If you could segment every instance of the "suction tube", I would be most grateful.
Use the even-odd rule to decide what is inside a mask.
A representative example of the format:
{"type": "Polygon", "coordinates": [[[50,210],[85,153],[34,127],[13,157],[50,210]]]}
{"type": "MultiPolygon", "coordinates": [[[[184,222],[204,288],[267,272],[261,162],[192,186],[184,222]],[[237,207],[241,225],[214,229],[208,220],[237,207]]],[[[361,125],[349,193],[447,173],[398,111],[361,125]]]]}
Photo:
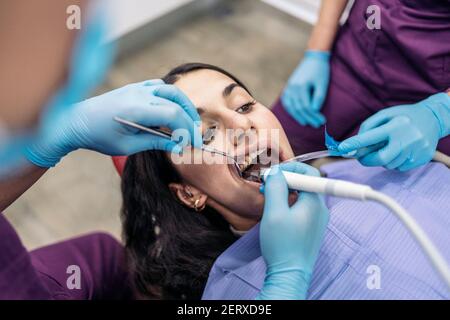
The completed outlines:
{"type": "MultiPolygon", "coordinates": [[[[445,260],[423,230],[404,208],[399,205],[395,200],[384,194],[374,190],[369,186],[345,181],[305,175],[286,171],[282,171],[290,189],[294,190],[325,194],[338,197],[355,199],[365,201],[374,201],[379,203],[390,209],[400,220],[412,235],[429,259],[433,266],[440,275],[450,291],[450,269],[445,260]]],[[[261,172],[262,179],[265,180],[270,170],[267,169],[261,172]]]]}

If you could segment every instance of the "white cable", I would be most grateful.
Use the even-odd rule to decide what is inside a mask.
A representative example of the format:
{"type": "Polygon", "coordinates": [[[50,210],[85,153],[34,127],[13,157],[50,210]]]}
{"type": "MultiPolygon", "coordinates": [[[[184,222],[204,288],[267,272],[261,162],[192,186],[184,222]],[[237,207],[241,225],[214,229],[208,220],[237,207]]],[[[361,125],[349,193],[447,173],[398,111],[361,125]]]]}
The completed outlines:
{"type": "Polygon", "coordinates": [[[382,204],[391,209],[401,221],[422,248],[430,260],[436,270],[441,276],[450,290],[450,270],[445,260],[438,250],[423,230],[404,208],[399,205],[398,203],[388,196],[372,189],[366,196],[367,200],[372,200],[382,204]]]}
{"type": "MultiPolygon", "coordinates": [[[[375,201],[389,208],[397,216],[421,247],[429,259],[436,270],[441,276],[450,291],[450,268],[441,254],[431,241],[423,230],[404,208],[400,206],[397,202],[388,196],[380,192],[374,190],[369,186],[345,181],[305,175],[286,171],[282,171],[290,189],[294,190],[326,194],[338,197],[349,198],[365,201],[370,200],[375,201]]],[[[260,175],[264,181],[271,170],[263,170],[260,175]]]]}

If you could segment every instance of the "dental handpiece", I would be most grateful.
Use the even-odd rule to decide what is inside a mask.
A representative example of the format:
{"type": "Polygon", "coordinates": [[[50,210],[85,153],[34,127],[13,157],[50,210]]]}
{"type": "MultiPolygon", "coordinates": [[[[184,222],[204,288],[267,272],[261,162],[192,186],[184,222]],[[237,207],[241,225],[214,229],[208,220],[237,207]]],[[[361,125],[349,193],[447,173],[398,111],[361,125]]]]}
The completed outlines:
{"type": "MultiPolygon", "coordinates": [[[[338,197],[349,198],[360,200],[367,200],[367,194],[374,190],[368,186],[345,181],[312,176],[305,175],[287,171],[283,171],[283,175],[285,176],[288,186],[291,190],[304,191],[309,192],[326,194],[338,197]]],[[[265,181],[270,170],[266,169],[261,171],[261,180],[265,181]]]]}
{"type": "MultiPolygon", "coordinates": [[[[392,198],[382,193],[372,189],[370,186],[339,180],[313,176],[290,172],[286,171],[282,171],[289,188],[293,190],[324,194],[338,197],[355,199],[365,201],[365,200],[378,202],[391,210],[397,216],[421,247],[433,266],[440,275],[450,291],[450,268],[444,258],[420,226],[409,213],[392,198]]],[[[263,181],[267,179],[270,169],[263,169],[260,174],[263,181]]]]}

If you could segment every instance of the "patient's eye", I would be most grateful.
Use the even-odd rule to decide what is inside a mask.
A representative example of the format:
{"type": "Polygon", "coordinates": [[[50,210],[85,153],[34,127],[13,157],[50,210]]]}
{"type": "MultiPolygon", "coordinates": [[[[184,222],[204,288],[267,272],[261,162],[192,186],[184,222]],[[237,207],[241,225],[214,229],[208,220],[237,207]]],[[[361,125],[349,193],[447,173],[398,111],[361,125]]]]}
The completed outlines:
{"type": "Polygon", "coordinates": [[[217,128],[217,126],[213,126],[206,129],[204,134],[203,135],[203,143],[206,144],[207,144],[213,141],[214,140],[214,136],[216,132],[217,128]]]}
{"type": "Polygon", "coordinates": [[[256,100],[254,100],[250,102],[246,104],[245,104],[237,109],[236,108],[236,112],[244,114],[249,112],[251,111],[253,106],[256,104],[256,100]]]}

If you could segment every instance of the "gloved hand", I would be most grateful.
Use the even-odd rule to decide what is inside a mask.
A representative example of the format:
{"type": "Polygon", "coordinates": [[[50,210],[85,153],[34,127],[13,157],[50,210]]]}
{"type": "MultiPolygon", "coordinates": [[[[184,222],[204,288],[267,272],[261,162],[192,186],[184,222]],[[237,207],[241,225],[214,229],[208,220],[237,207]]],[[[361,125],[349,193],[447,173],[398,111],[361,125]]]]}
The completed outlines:
{"type": "Polygon", "coordinates": [[[282,95],[281,100],[287,112],[303,126],[310,125],[317,128],[325,123],[325,117],[319,112],[326,97],[329,83],[330,73],[330,53],[326,51],[307,51],[304,58],[300,64],[292,74],[282,95]]]}
{"type": "MultiPolygon", "coordinates": [[[[260,225],[260,243],[262,254],[267,265],[266,278],[262,289],[257,298],[262,299],[272,300],[297,299],[305,299],[306,297],[315,262],[318,256],[329,217],[329,213],[322,196],[317,194],[301,192],[297,201],[293,206],[289,208],[288,199],[289,193],[287,183],[280,169],[272,169],[266,180],[264,188],[265,202],[264,212],[260,225]]],[[[315,176],[319,176],[319,172],[314,168],[302,163],[288,163],[281,165],[282,170],[315,176]]]]}
{"type": "Polygon", "coordinates": [[[53,128],[40,132],[35,142],[25,150],[25,156],[34,164],[41,167],[51,167],[58,163],[62,157],[70,152],[80,148],[94,150],[107,155],[127,155],[146,150],[156,149],[177,152],[181,152],[181,146],[174,141],[162,138],[124,126],[112,119],[116,116],[129,120],[148,127],[168,127],[173,130],[181,128],[188,130],[193,145],[199,148],[202,144],[202,138],[196,121],[200,121],[200,117],[191,101],[178,89],[172,85],[167,85],[161,80],[153,80],[131,84],[77,104],[53,117],[52,120],[53,128]]]}
{"type": "Polygon", "coordinates": [[[428,163],[434,156],[439,139],[450,134],[450,96],[444,93],[438,93],[416,104],[391,107],[380,111],[363,122],[357,135],[341,142],[338,148],[339,152],[349,152],[360,149],[365,148],[365,151],[358,151],[356,156],[364,166],[383,166],[388,169],[396,169],[403,171],[412,169],[428,163]]]}

